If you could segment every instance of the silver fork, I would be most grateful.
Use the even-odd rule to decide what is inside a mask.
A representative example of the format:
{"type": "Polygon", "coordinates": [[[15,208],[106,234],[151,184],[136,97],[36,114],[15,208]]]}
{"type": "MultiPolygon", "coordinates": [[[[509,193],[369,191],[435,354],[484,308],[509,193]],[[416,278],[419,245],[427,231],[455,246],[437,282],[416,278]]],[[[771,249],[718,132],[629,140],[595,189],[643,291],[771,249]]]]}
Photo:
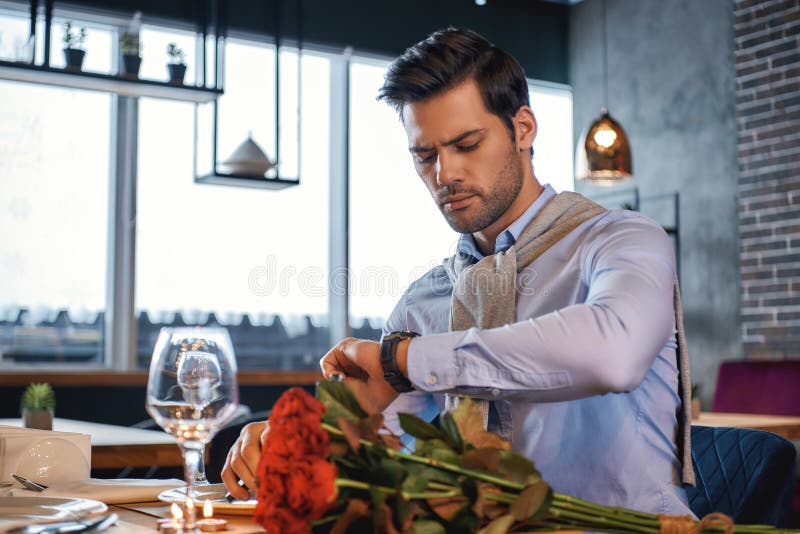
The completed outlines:
{"type": "Polygon", "coordinates": [[[26,488],[26,489],[37,492],[40,492],[48,488],[47,486],[34,482],[24,477],[13,474],[11,476],[26,488]]]}

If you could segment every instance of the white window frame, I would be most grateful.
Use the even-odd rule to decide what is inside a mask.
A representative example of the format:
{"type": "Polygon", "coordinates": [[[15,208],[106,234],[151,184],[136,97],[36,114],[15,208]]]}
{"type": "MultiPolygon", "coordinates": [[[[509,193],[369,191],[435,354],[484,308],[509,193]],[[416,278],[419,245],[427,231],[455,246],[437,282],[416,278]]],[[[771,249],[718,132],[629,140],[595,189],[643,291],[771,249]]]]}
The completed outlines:
{"type": "MultiPolygon", "coordinates": [[[[138,98],[112,95],[111,102],[110,145],[106,302],[103,364],[47,364],[47,371],[65,371],[82,372],[92,370],[136,371],[135,261],[136,247],[138,128],[138,98]]],[[[329,291],[329,306],[331,345],[349,334],[348,270],[349,266],[348,241],[349,199],[348,182],[350,61],[357,56],[357,62],[383,66],[394,58],[362,52],[355,54],[350,47],[344,50],[304,45],[303,52],[326,57],[330,62],[330,124],[331,134],[329,236],[329,271],[338,291],[329,291]]],[[[56,6],[54,17],[78,20],[114,28],[118,34],[126,28],[129,19],[93,10],[63,9],[56,6]]],[[[145,25],[167,30],[193,31],[192,25],[181,21],[147,18],[145,25]]],[[[268,36],[248,32],[230,31],[227,38],[266,43],[272,43],[268,36]]],[[[0,10],[28,15],[27,6],[0,0],[0,10]]],[[[16,365],[1,372],[41,371],[43,365],[16,365]]],[[[572,90],[570,86],[528,79],[528,85],[572,90]]],[[[201,61],[202,40],[198,40],[196,57],[201,61]]],[[[112,40],[112,58],[117,56],[117,39],[112,40]]],[[[296,44],[287,40],[286,47],[296,44]]]]}

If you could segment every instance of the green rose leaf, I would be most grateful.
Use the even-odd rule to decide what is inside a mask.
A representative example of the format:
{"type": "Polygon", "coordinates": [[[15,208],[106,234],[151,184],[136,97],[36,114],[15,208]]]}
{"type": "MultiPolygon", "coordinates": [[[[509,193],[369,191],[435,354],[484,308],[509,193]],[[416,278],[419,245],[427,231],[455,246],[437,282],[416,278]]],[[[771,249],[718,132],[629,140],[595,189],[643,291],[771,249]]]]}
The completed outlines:
{"type": "Polygon", "coordinates": [[[368,479],[371,483],[392,488],[398,487],[407,476],[407,472],[403,465],[388,458],[382,458],[377,465],[368,471],[368,479]]]}
{"type": "Polygon", "coordinates": [[[426,440],[435,439],[445,440],[445,436],[442,432],[431,424],[412,414],[398,413],[401,427],[405,432],[418,439],[426,440]]]}
{"type": "Polygon", "coordinates": [[[549,485],[543,481],[539,482],[525,488],[520,494],[514,503],[511,504],[509,511],[518,521],[526,521],[537,513],[545,502],[548,495],[551,491],[549,485]]]}
{"type": "Polygon", "coordinates": [[[372,507],[373,521],[375,525],[385,525],[387,521],[387,513],[383,506],[386,501],[386,498],[384,494],[375,488],[371,488],[369,491],[370,497],[373,505],[372,507]]]}
{"type": "Polygon", "coordinates": [[[459,510],[451,520],[448,526],[448,534],[471,534],[475,532],[480,522],[478,517],[473,512],[469,506],[465,506],[459,510]]]}
{"type": "Polygon", "coordinates": [[[446,534],[446,531],[443,525],[436,521],[424,519],[417,519],[410,525],[409,534],[446,534]]]}
{"type": "Polygon", "coordinates": [[[445,412],[440,415],[440,424],[447,440],[455,450],[456,452],[461,453],[463,452],[464,446],[458,427],[451,413],[445,412]]]}
{"type": "Polygon", "coordinates": [[[422,464],[410,463],[405,465],[409,472],[413,474],[430,482],[438,482],[448,484],[455,486],[459,483],[458,477],[455,473],[434,468],[422,464]]]}
{"type": "Polygon", "coordinates": [[[441,439],[431,439],[427,440],[422,440],[418,441],[415,453],[420,456],[443,462],[451,463],[457,465],[459,461],[459,456],[446,442],[441,439]]]}
{"type": "Polygon", "coordinates": [[[527,485],[532,485],[537,483],[542,480],[540,473],[536,470],[535,465],[532,461],[525,457],[512,451],[499,451],[499,461],[498,470],[503,476],[509,480],[527,485]]]}
{"type": "Polygon", "coordinates": [[[491,473],[496,474],[501,472],[500,465],[500,450],[493,448],[481,448],[469,450],[460,457],[460,465],[465,468],[482,470],[491,473]]]}
{"type": "Polygon", "coordinates": [[[402,483],[401,487],[401,491],[405,493],[421,493],[427,488],[428,480],[426,477],[416,474],[409,474],[402,483]]]}
{"type": "Polygon", "coordinates": [[[338,417],[342,417],[352,422],[356,423],[369,416],[360,406],[350,390],[343,382],[331,381],[319,381],[316,385],[316,397],[326,406],[325,421],[335,424],[338,417]]]}
{"type": "Polygon", "coordinates": [[[515,521],[515,517],[510,513],[501,516],[493,520],[482,529],[478,531],[478,534],[506,534],[515,521]]]}

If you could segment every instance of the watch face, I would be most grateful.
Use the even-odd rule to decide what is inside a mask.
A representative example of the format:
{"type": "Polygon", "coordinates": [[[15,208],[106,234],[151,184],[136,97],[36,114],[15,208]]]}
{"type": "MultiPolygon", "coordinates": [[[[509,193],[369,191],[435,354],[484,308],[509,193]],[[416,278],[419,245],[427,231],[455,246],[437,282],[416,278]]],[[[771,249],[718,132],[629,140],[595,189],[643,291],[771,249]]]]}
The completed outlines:
{"type": "Polygon", "coordinates": [[[385,341],[389,341],[397,339],[411,338],[419,335],[418,333],[410,331],[397,331],[389,334],[382,339],[385,341]]]}

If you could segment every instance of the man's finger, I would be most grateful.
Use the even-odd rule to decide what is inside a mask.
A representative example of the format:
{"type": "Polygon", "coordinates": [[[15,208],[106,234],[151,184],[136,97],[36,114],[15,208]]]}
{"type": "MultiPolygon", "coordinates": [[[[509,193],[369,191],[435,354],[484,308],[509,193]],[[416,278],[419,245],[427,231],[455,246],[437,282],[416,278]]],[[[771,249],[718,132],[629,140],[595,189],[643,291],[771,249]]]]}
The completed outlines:
{"type": "Polygon", "coordinates": [[[228,454],[225,465],[221,473],[221,479],[229,493],[235,498],[241,500],[245,500],[249,498],[248,491],[238,484],[239,479],[234,472],[232,467],[231,462],[235,449],[237,449],[238,441],[231,449],[228,454]]]}
{"type": "Polygon", "coordinates": [[[332,376],[342,374],[343,372],[332,360],[325,356],[320,361],[321,370],[323,375],[326,379],[330,379],[332,376]]]}

